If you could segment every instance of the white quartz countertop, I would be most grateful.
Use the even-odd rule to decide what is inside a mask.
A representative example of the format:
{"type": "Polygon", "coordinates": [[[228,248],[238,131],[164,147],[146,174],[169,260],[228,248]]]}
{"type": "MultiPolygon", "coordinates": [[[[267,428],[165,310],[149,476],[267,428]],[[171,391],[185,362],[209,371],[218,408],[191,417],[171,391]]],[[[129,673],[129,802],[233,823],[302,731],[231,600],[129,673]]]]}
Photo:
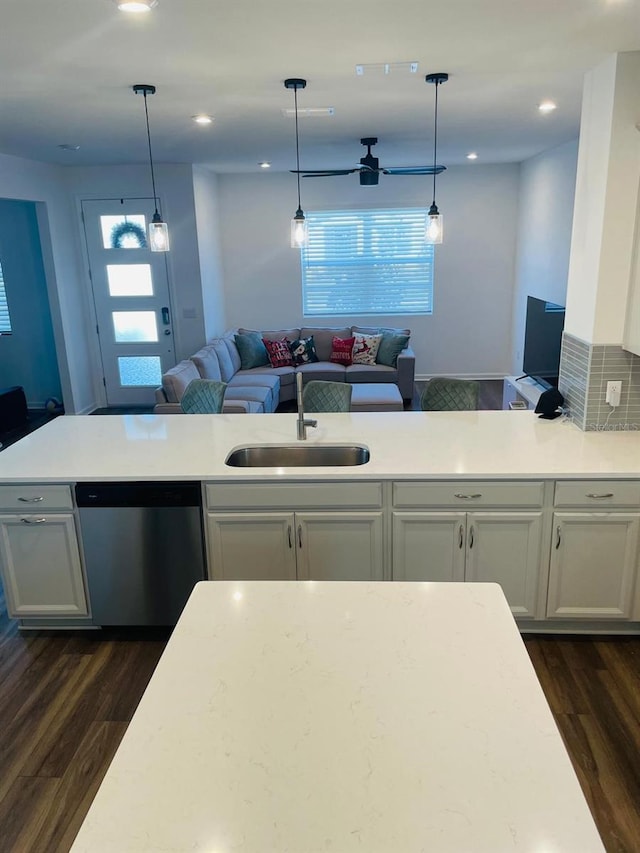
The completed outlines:
{"type": "Polygon", "coordinates": [[[140,479],[144,480],[307,479],[453,478],[640,477],[640,432],[584,432],[565,420],[544,421],[529,411],[484,411],[480,412],[430,412],[318,414],[318,429],[308,429],[308,443],[359,443],[369,448],[371,457],[367,464],[353,467],[305,468],[231,468],[224,464],[231,449],[250,444],[296,444],[296,415],[144,415],[59,417],[0,453],[0,482],[62,482],[140,479]]]}
{"type": "Polygon", "coordinates": [[[514,851],[572,853],[604,850],[551,714],[501,590],[494,584],[258,582],[205,582],[197,585],[173,634],[71,850],[75,853],[168,853],[188,851],[263,853],[314,851],[385,853],[445,853],[514,851]]]}

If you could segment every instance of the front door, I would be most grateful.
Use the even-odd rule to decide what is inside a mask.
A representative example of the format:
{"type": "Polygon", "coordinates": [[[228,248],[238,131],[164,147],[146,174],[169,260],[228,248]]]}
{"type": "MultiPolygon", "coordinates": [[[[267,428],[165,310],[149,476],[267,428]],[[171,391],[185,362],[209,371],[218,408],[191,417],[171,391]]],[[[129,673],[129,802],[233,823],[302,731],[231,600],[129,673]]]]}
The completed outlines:
{"type": "Polygon", "coordinates": [[[98,331],[107,405],[154,405],[154,388],[161,384],[161,374],[175,364],[166,258],[165,253],[153,253],[148,247],[147,228],[154,210],[153,202],[150,198],[82,201],[82,211],[98,331]]]}

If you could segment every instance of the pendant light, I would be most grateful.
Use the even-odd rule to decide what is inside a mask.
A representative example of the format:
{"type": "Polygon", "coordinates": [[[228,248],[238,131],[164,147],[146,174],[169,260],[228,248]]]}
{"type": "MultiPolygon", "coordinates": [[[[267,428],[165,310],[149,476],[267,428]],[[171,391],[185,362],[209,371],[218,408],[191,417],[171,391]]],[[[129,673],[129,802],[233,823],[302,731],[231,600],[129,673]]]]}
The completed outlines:
{"type": "Polygon", "coordinates": [[[301,248],[305,246],[307,241],[307,225],[303,211],[301,207],[300,184],[299,145],[298,120],[297,90],[306,88],[306,80],[299,78],[289,78],[284,81],[285,88],[294,90],[295,122],[296,150],[297,187],[298,201],[298,206],[295,214],[291,222],[291,238],[290,242],[291,248],[301,248]]]}
{"type": "Polygon", "coordinates": [[[436,175],[437,153],[437,128],[438,106],[438,86],[448,80],[448,73],[434,73],[426,75],[425,82],[435,84],[434,136],[433,177],[433,200],[428,212],[428,219],[425,232],[425,241],[429,244],[440,244],[443,240],[443,218],[439,211],[436,202],[436,175]]]}
{"type": "Polygon", "coordinates": [[[151,221],[148,228],[149,244],[150,250],[154,252],[165,252],[169,250],[169,237],[167,224],[162,219],[158,211],[158,199],[156,193],[154,170],[152,154],[148,112],[147,105],[147,96],[155,94],[156,90],[155,86],[148,84],[134,84],[133,91],[137,94],[143,94],[144,98],[149,155],[153,194],[155,210],[151,221]]]}

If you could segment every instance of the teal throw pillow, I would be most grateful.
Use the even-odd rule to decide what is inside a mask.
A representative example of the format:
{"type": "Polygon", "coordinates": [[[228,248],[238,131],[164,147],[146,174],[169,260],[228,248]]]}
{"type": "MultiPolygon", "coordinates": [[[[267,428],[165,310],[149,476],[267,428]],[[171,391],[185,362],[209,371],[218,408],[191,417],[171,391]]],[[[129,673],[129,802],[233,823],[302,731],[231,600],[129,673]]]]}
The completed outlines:
{"type": "Polygon", "coordinates": [[[409,339],[409,335],[402,335],[383,332],[382,339],[376,357],[376,363],[396,368],[398,356],[404,348],[408,345],[409,339]]]}
{"type": "Polygon", "coordinates": [[[245,370],[257,367],[265,366],[270,364],[269,357],[261,336],[259,333],[247,333],[245,334],[236,334],[234,338],[240,356],[241,364],[241,369],[245,370]]]}

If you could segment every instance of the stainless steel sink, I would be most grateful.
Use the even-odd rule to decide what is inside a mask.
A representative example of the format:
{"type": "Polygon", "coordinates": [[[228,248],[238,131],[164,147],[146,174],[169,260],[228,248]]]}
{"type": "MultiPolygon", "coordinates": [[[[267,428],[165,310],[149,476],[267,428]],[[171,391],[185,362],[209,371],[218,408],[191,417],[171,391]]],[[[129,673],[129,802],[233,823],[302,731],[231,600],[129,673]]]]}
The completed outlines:
{"type": "Polygon", "coordinates": [[[364,464],[369,461],[370,455],[368,448],[357,445],[320,445],[303,443],[294,445],[247,446],[236,449],[228,457],[225,464],[234,467],[298,467],[355,466],[364,464]]]}

